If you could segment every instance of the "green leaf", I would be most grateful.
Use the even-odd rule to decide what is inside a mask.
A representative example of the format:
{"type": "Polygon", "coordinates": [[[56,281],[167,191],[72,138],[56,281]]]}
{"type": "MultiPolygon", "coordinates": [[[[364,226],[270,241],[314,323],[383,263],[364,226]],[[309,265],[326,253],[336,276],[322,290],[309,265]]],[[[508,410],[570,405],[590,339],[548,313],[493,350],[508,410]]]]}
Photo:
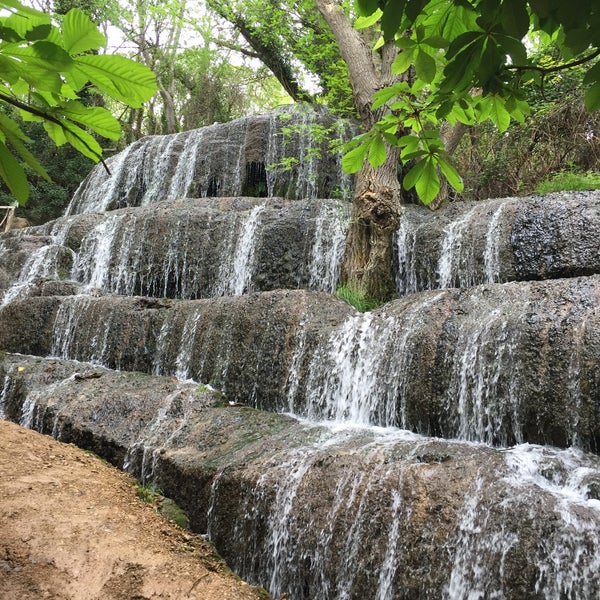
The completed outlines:
{"type": "Polygon", "coordinates": [[[38,41],[33,44],[31,48],[39,58],[43,60],[43,65],[48,65],[60,72],[68,69],[73,65],[72,60],[68,53],[61,47],[49,41],[38,41]]]}
{"type": "Polygon", "coordinates": [[[26,39],[30,41],[37,41],[46,39],[52,30],[52,26],[48,22],[48,24],[37,25],[31,30],[26,33],[26,39]]]}
{"type": "Polygon", "coordinates": [[[510,124],[510,114],[506,108],[504,99],[496,94],[485,96],[482,100],[482,112],[481,117],[482,119],[489,118],[496,126],[501,133],[507,130],[510,124]]]}
{"type": "Polygon", "coordinates": [[[9,27],[4,26],[1,19],[0,21],[0,41],[7,43],[12,43],[21,41],[23,38],[13,29],[9,27]]]}
{"type": "Polygon", "coordinates": [[[369,16],[379,8],[378,4],[378,0],[356,0],[355,4],[359,15],[364,16],[369,16]]]}
{"type": "Polygon", "coordinates": [[[21,205],[25,204],[29,195],[29,188],[24,170],[21,165],[9,150],[4,143],[0,143],[0,175],[13,195],[21,205]]]}
{"type": "MultiPolygon", "coordinates": [[[[423,10],[430,0],[408,0],[406,7],[406,14],[412,23],[416,20],[423,11],[423,10]]],[[[393,0],[387,4],[394,4],[393,0]]]]}
{"type": "Polygon", "coordinates": [[[62,104],[60,109],[65,116],[70,119],[88,127],[103,137],[115,140],[119,140],[121,133],[121,128],[118,120],[108,111],[101,107],[87,107],[79,102],[75,101],[62,104]]]}
{"type": "Polygon", "coordinates": [[[140,107],[145,101],[149,100],[157,90],[156,79],[152,70],[145,66],[118,55],[85,55],[74,58],[76,65],[75,71],[78,71],[90,80],[95,86],[108,95],[133,107],[140,107]]]}
{"type": "Polygon", "coordinates": [[[368,16],[359,16],[354,23],[354,28],[359,30],[371,27],[377,23],[383,14],[379,7],[375,12],[368,16]]]}
{"type": "Polygon", "coordinates": [[[599,109],[600,109],[600,82],[598,82],[593,85],[586,91],[584,100],[586,108],[590,113],[599,109]]]}
{"type": "MultiPolygon", "coordinates": [[[[23,80],[24,80],[31,86],[39,91],[45,91],[57,93],[60,93],[63,83],[61,78],[55,70],[45,68],[36,64],[29,64],[21,70],[21,75],[23,80]]],[[[12,87],[15,92],[16,90],[16,85],[12,87]]]]}
{"type": "Polygon", "coordinates": [[[495,38],[504,51],[504,53],[510,55],[514,64],[524,65],[527,61],[527,51],[523,43],[519,40],[508,36],[499,35],[495,38]]]}
{"type": "Polygon", "coordinates": [[[434,200],[438,194],[440,189],[440,181],[436,169],[436,161],[431,157],[421,160],[426,164],[421,175],[416,182],[415,187],[418,196],[424,204],[428,204],[434,200]]]}
{"type": "Polygon", "coordinates": [[[48,15],[31,9],[28,11],[23,10],[24,7],[20,7],[18,12],[12,14],[4,20],[4,26],[13,30],[18,34],[21,39],[26,39],[27,34],[35,28],[40,25],[50,24],[50,19],[48,15]]]}
{"type": "Polygon", "coordinates": [[[384,39],[388,40],[394,38],[400,26],[404,12],[405,0],[398,0],[394,1],[392,0],[387,2],[381,18],[381,23],[384,39]]]}
{"type": "Polygon", "coordinates": [[[502,5],[501,20],[504,30],[508,35],[519,40],[525,37],[529,29],[530,23],[530,18],[527,9],[527,5],[525,0],[504,0],[502,5]]]}
{"type": "Polygon", "coordinates": [[[392,65],[392,74],[402,74],[413,64],[415,47],[408,49],[406,49],[398,53],[392,65]]]}
{"type": "Polygon", "coordinates": [[[362,169],[370,145],[367,141],[363,143],[343,156],[342,161],[342,167],[346,173],[350,174],[358,172],[362,169]]]}
{"type": "Polygon", "coordinates": [[[385,145],[383,140],[380,136],[376,136],[371,143],[369,149],[368,160],[372,167],[377,168],[382,165],[385,161],[387,156],[385,145]]]}
{"type": "Polygon", "coordinates": [[[587,85],[587,84],[594,83],[600,81],[600,62],[598,62],[586,72],[585,77],[584,75],[583,83],[587,85]]]}
{"type": "Polygon", "coordinates": [[[415,163],[415,164],[405,175],[403,179],[403,185],[404,189],[408,190],[414,187],[424,171],[426,166],[426,160],[423,159],[415,163]]]}
{"type": "Polygon", "coordinates": [[[461,192],[464,190],[464,183],[460,175],[453,165],[440,156],[438,154],[437,159],[437,163],[448,182],[456,191],[461,192]]]}
{"type": "Polygon", "coordinates": [[[435,77],[436,71],[436,62],[431,56],[422,50],[419,50],[416,55],[415,66],[418,77],[427,83],[431,83],[435,77]]]}
{"type": "Polygon", "coordinates": [[[477,82],[479,86],[484,88],[500,71],[503,63],[503,58],[500,54],[492,38],[487,41],[486,47],[480,58],[476,73],[478,80],[477,82]]]}
{"type": "Polygon", "coordinates": [[[106,38],[97,28],[87,15],[77,8],[73,8],[64,17],[62,28],[64,40],[64,48],[69,54],[74,55],[82,53],[91,50],[96,50],[106,44],[106,38]]]}
{"type": "Polygon", "coordinates": [[[397,145],[406,149],[409,151],[415,151],[419,146],[420,139],[417,135],[405,135],[398,139],[397,145]]]}
{"type": "Polygon", "coordinates": [[[21,157],[26,163],[47,181],[51,181],[50,177],[42,166],[26,147],[23,142],[29,140],[19,127],[17,123],[5,115],[0,114],[0,129],[4,135],[4,139],[9,142],[12,147],[21,157]]]}
{"type": "Polygon", "coordinates": [[[582,53],[588,49],[592,41],[592,32],[583,25],[583,26],[579,28],[569,30],[566,34],[564,43],[566,47],[570,49],[574,54],[578,54],[582,53]]]}
{"type": "Polygon", "coordinates": [[[45,129],[49,136],[54,142],[59,147],[67,143],[67,139],[65,135],[64,129],[58,124],[54,122],[50,121],[44,121],[43,125],[45,129]]]}
{"type": "Polygon", "coordinates": [[[419,160],[427,154],[427,151],[421,149],[410,151],[406,148],[401,152],[401,159],[405,164],[412,160],[419,160]]]}
{"type": "Polygon", "coordinates": [[[474,16],[474,11],[461,6],[456,6],[455,3],[446,2],[444,7],[435,20],[435,25],[438,32],[442,37],[448,40],[453,40],[473,27],[475,21],[474,16]]]}
{"type": "Polygon", "coordinates": [[[72,123],[66,123],[64,133],[67,142],[82,154],[98,163],[102,156],[102,149],[94,137],[82,129],[72,123]]]}
{"type": "Polygon", "coordinates": [[[0,55],[0,78],[4,81],[12,85],[13,85],[19,80],[20,76],[20,70],[18,67],[18,63],[12,59],[1,54],[0,55]]]}
{"type": "Polygon", "coordinates": [[[449,41],[445,38],[441,36],[437,35],[432,35],[423,40],[422,43],[431,46],[432,48],[441,49],[449,47],[449,41]]]}
{"type": "Polygon", "coordinates": [[[446,59],[450,60],[478,40],[481,41],[482,36],[484,36],[484,32],[474,31],[467,31],[453,40],[446,53],[446,59]]]}
{"type": "Polygon", "coordinates": [[[57,146],[61,146],[68,142],[83,155],[97,162],[99,161],[102,155],[102,150],[97,141],[88,133],[74,124],[66,121],[60,124],[50,121],[45,121],[44,127],[48,134],[57,146]]]}

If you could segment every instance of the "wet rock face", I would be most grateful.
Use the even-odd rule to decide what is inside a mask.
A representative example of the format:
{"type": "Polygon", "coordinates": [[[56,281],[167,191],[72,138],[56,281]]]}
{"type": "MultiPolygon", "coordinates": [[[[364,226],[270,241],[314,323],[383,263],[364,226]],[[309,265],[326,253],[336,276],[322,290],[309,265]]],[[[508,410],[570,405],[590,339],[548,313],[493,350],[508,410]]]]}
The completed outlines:
{"type": "MultiPolygon", "coordinates": [[[[74,280],[85,288],[120,294],[193,299],[280,289],[311,289],[333,292],[337,288],[350,208],[349,203],[327,200],[288,201],[281,198],[262,199],[241,197],[193,199],[160,203],[146,207],[64,217],[42,227],[28,229],[27,235],[6,234],[0,246],[0,294],[4,287],[5,301],[40,293],[40,284],[49,280],[74,280]]],[[[429,289],[464,287],[485,283],[567,277],[600,273],[600,251],[596,242],[600,217],[600,193],[583,193],[566,196],[557,194],[540,199],[533,198],[505,199],[474,203],[454,203],[435,213],[415,206],[404,206],[401,226],[396,235],[394,261],[398,291],[403,295],[429,289]]]]}
{"type": "Polygon", "coordinates": [[[512,598],[557,598],[567,588],[581,598],[592,598],[599,585],[600,535],[597,502],[588,491],[599,485],[600,459],[571,451],[561,451],[525,446],[501,452],[482,445],[421,438],[402,432],[339,428],[302,424],[289,417],[222,405],[221,396],[197,385],[149,375],[111,371],[89,364],[7,354],[0,363],[0,411],[11,419],[94,451],[145,480],[151,480],[189,510],[194,528],[208,533],[226,559],[244,578],[270,588],[276,598],[284,592],[299,600],[318,598],[459,598],[468,593],[499,593],[512,598]],[[569,567],[582,560],[587,577],[577,577],[569,567]]]}
{"type": "Polygon", "coordinates": [[[230,400],[265,410],[288,411],[313,419],[399,427],[423,434],[486,442],[497,447],[526,442],[578,447],[599,451],[600,427],[597,410],[600,380],[599,318],[596,309],[600,299],[600,279],[595,277],[538,282],[498,284],[408,296],[371,313],[360,314],[329,294],[301,291],[276,291],[242,296],[184,302],[165,299],[78,296],[70,298],[40,297],[12,303],[0,312],[1,344],[6,350],[96,361],[112,368],[190,378],[216,386],[230,400]]]}
{"type": "Polygon", "coordinates": [[[293,202],[280,199],[215,198],[162,203],[154,206],[95,214],[93,219],[87,214],[61,218],[21,238],[7,238],[0,250],[0,259],[10,265],[5,284],[0,278],[0,289],[14,287],[8,294],[19,296],[39,294],[39,282],[51,280],[71,280],[91,289],[121,294],[188,299],[240,294],[263,290],[306,288],[334,292],[337,283],[349,210],[349,203],[324,200],[293,202]]]}
{"type": "Polygon", "coordinates": [[[526,280],[556,277],[572,277],[597,273],[600,262],[600,246],[598,242],[600,231],[600,192],[588,193],[562,193],[549,196],[535,198],[520,209],[515,216],[512,235],[512,242],[515,249],[515,268],[517,279],[526,280]]]}
{"type": "Polygon", "coordinates": [[[194,198],[239,196],[301,198],[352,198],[353,180],[341,170],[341,153],[333,154],[328,147],[328,140],[348,141],[358,130],[349,123],[337,119],[322,108],[308,106],[283,108],[270,114],[252,117],[167,136],[148,136],[136,142],[108,161],[113,175],[108,176],[103,169],[94,169],[75,194],[67,212],[72,214],[147,205],[162,201],[188,197],[194,198]]]}
{"type": "Polygon", "coordinates": [[[433,213],[416,206],[404,206],[402,223],[396,235],[394,259],[398,291],[402,294],[437,288],[464,287],[485,283],[570,277],[600,273],[600,250],[597,243],[600,225],[600,192],[561,192],[541,197],[500,199],[480,202],[452,203],[433,213]]]}

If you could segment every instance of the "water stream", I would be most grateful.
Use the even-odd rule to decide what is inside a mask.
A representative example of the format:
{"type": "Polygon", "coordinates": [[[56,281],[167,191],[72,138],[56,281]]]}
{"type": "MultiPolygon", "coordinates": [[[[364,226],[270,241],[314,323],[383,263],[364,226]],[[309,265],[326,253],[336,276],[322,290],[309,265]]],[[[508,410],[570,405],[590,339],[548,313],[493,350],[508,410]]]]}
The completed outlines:
{"type": "MultiPolygon", "coordinates": [[[[596,339],[600,282],[597,277],[537,283],[502,283],[522,277],[511,260],[528,252],[532,239],[515,228],[516,200],[450,208],[437,219],[414,207],[404,207],[401,226],[394,238],[396,281],[401,298],[371,313],[358,314],[331,295],[338,285],[349,207],[316,197],[350,196],[353,182],[339,171],[339,155],[324,159],[309,141],[316,114],[278,113],[170,136],[144,138],[110,159],[111,177],[96,169],[75,194],[65,218],[30,234],[31,250],[1,298],[0,312],[29,295],[34,306],[41,281],[75,282],[80,295],[54,296],[45,322],[51,355],[126,371],[141,371],[180,380],[128,444],[124,467],[146,481],[160,479],[171,448],[182,452],[196,443],[182,440],[193,428],[198,399],[184,381],[217,386],[225,399],[259,410],[291,414],[302,440],[278,438],[267,458],[246,448],[269,432],[253,433],[225,454],[231,464],[205,466],[203,518],[207,533],[242,578],[266,586],[274,597],[306,600],[393,600],[434,597],[449,600],[594,599],[600,589],[600,458],[583,450],[598,450],[596,339]],[[548,440],[564,449],[534,444],[548,440]]],[[[74,381],[67,379],[27,393],[21,400],[20,424],[42,430],[48,408],[43,399],[74,381]]],[[[6,374],[0,389],[0,418],[6,418],[14,383],[6,374]]],[[[341,140],[351,136],[351,129],[333,120],[329,125],[341,140]]],[[[60,437],[64,424],[56,415],[52,431],[60,437]]],[[[10,256],[14,247],[2,244],[0,257],[10,256]]],[[[538,223],[525,208],[523,223],[538,223]]],[[[245,408],[247,420],[264,414],[245,408]]]]}

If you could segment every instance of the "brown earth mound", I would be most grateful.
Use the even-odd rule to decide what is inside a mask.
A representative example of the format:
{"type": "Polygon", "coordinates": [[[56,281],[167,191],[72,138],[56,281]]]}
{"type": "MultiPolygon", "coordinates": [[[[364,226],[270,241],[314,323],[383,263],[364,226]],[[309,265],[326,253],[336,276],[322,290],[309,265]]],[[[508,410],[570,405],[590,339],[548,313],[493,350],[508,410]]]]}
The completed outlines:
{"type": "Polygon", "coordinates": [[[269,595],[235,578],[203,538],[186,532],[156,513],[153,507],[138,498],[133,479],[79,449],[5,421],[0,421],[0,599],[5,600],[153,600],[157,599],[222,600],[265,600],[269,595]]]}

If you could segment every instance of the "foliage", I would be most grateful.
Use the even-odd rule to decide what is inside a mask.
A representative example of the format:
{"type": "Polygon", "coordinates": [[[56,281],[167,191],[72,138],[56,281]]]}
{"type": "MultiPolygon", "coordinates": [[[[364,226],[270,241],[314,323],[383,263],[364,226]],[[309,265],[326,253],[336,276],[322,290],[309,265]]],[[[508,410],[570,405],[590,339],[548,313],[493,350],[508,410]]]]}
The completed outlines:
{"type": "MultiPolygon", "coordinates": [[[[31,141],[26,144],[31,150],[35,149],[35,156],[44,167],[52,181],[48,181],[27,166],[25,168],[30,190],[29,198],[26,205],[17,208],[16,215],[25,218],[33,225],[38,225],[58,217],[62,215],[73,194],[81,182],[93,167],[93,163],[68,144],[57,148],[56,144],[49,143],[42,123],[24,122],[21,127],[24,133],[31,141]]],[[[8,189],[0,181],[0,205],[10,205],[14,200],[8,189]]],[[[6,107],[9,113],[17,110],[10,111],[10,107],[6,107]]]]}
{"type": "Polygon", "coordinates": [[[479,199],[532,194],[541,182],[565,171],[583,174],[597,170],[600,159],[600,110],[590,114],[583,105],[581,79],[576,77],[576,73],[564,73],[548,80],[542,94],[538,86],[525,86],[524,92],[528,101],[534,109],[523,124],[513,124],[505,133],[500,133],[489,122],[473,127],[463,139],[456,154],[457,166],[464,175],[465,189],[461,197],[467,199],[479,199]]]}
{"type": "Polygon", "coordinates": [[[254,2],[247,0],[210,0],[206,3],[215,13],[230,23],[233,31],[224,31],[216,43],[236,49],[241,55],[259,60],[273,72],[291,98],[298,102],[307,101],[325,104],[340,114],[353,115],[354,111],[347,66],[341,57],[339,48],[335,42],[332,33],[319,12],[315,8],[314,0],[268,0],[264,2],[254,2]]]}
{"type": "MultiPolygon", "coordinates": [[[[57,25],[46,14],[20,4],[17,0],[0,0],[0,7],[3,11],[0,21],[0,101],[19,109],[23,120],[43,123],[47,135],[59,146],[68,143],[85,156],[97,162],[101,160],[102,148],[90,131],[108,139],[117,140],[121,134],[119,122],[104,107],[88,106],[81,100],[85,90],[90,86],[119,101],[138,107],[153,94],[156,88],[153,74],[150,70],[124,57],[95,54],[107,42],[89,18],[80,9],[72,8],[57,25]]],[[[27,147],[28,138],[19,124],[11,115],[0,112],[0,175],[19,203],[24,205],[29,195],[25,164],[48,182],[50,176],[27,147]]]]}
{"type": "Polygon", "coordinates": [[[358,289],[348,285],[341,285],[336,291],[336,296],[352,306],[360,312],[368,312],[375,309],[384,304],[385,301],[369,297],[365,289],[358,289]]]}
{"type": "Polygon", "coordinates": [[[522,88],[531,83],[543,84],[548,77],[573,67],[584,67],[585,105],[590,112],[600,108],[600,65],[592,60],[600,55],[600,9],[594,0],[582,0],[576,10],[561,0],[538,1],[512,0],[356,0],[355,4],[360,15],[356,27],[380,26],[382,35],[378,44],[392,39],[400,50],[393,66],[394,75],[409,74],[408,81],[400,81],[377,92],[373,100],[373,109],[387,105],[391,110],[366,134],[356,141],[346,156],[345,167],[350,172],[358,171],[366,158],[374,168],[384,163],[386,152],[384,141],[401,149],[402,162],[413,165],[403,180],[405,189],[415,188],[423,203],[432,202],[440,190],[440,174],[458,191],[462,191],[463,183],[446,152],[439,128],[442,121],[467,125],[490,120],[501,133],[507,130],[512,120],[523,123],[531,108],[522,88]],[[535,63],[522,39],[532,32],[545,41],[553,41],[560,54],[550,62],[535,63]]]}
{"type": "Polygon", "coordinates": [[[535,191],[539,194],[543,194],[560,191],[576,191],[600,189],[600,174],[586,173],[580,173],[573,171],[562,171],[547,178],[538,184],[535,191]]]}

